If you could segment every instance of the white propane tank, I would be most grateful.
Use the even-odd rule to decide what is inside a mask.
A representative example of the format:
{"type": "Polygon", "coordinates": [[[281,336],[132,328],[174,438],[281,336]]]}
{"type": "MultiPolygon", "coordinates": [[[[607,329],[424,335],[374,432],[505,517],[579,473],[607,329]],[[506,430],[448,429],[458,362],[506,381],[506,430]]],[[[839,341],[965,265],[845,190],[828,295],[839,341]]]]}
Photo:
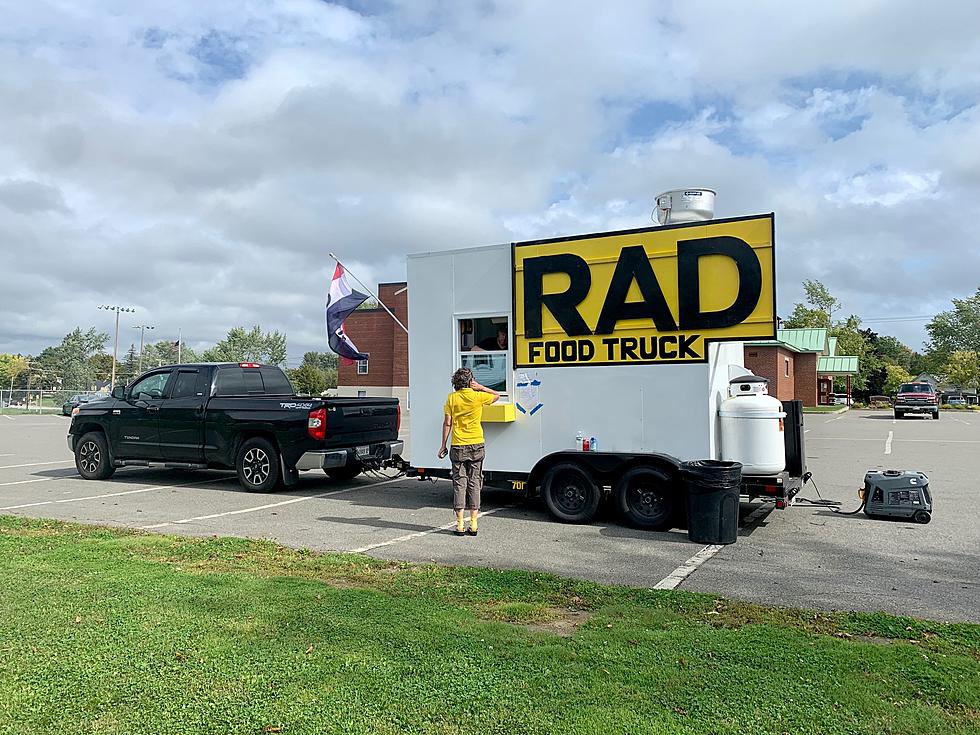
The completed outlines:
{"type": "Polygon", "coordinates": [[[721,422],[721,452],[723,460],[741,462],[745,475],[769,475],[782,472],[786,466],[783,421],[785,414],[781,402],[775,397],[768,395],[768,379],[758,376],[748,375],[730,380],[730,397],[722,402],[719,413],[721,422]]]}

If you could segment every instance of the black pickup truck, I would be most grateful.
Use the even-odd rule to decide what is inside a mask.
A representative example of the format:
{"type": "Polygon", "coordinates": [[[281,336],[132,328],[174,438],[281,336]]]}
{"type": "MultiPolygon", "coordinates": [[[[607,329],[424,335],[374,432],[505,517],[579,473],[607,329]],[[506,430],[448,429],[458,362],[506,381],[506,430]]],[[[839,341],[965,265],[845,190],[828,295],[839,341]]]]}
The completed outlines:
{"type": "Polygon", "coordinates": [[[127,387],[115,386],[110,398],[81,405],[73,414],[67,439],[79,473],[85,479],[107,479],[119,466],[163,466],[185,468],[235,469],[245,490],[269,492],[282,483],[288,486],[297,483],[299,470],[323,469],[334,480],[348,480],[366,469],[376,468],[403,452],[402,442],[398,441],[400,410],[397,398],[298,398],[281,368],[253,363],[207,363],[168,366],[145,372],[127,387]]]}

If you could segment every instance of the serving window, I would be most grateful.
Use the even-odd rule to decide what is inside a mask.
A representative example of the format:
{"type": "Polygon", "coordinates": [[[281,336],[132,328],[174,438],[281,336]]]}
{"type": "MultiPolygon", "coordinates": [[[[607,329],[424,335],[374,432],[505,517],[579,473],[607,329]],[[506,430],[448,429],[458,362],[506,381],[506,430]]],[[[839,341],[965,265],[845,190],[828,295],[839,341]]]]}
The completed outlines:
{"type": "Polygon", "coordinates": [[[470,368],[477,382],[506,396],[508,395],[508,377],[511,371],[508,318],[504,316],[485,316],[487,317],[461,318],[457,320],[458,336],[458,366],[470,368]]]}

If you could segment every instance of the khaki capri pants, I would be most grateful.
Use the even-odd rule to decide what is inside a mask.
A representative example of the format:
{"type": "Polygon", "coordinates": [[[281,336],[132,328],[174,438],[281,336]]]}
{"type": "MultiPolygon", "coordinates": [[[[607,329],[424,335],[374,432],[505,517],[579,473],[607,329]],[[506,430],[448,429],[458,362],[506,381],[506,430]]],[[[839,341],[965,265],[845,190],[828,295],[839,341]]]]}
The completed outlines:
{"type": "Polygon", "coordinates": [[[482,467],[485,456],[485,445],[482,443],[469,445],[452,446],[450,450],[451,470],[451,475],[454,488],[454,511],[466,510],[478,511],[480,507],[480,500],[483,483],[482,467]]]}

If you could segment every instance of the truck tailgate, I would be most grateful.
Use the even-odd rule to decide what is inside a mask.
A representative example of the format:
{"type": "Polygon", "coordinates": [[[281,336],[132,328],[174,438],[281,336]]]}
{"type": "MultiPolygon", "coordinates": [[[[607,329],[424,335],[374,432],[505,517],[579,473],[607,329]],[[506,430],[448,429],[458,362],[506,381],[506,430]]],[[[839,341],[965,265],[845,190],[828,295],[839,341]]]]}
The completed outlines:
{"type": "Polygon", "coordinates": [[[392,398],[378,398],[361,397],[357,398],[326,398],[327,428],[325,447],[344,446],[396,440],[398,435],[399,409],[398,399],[392,398]]]}

